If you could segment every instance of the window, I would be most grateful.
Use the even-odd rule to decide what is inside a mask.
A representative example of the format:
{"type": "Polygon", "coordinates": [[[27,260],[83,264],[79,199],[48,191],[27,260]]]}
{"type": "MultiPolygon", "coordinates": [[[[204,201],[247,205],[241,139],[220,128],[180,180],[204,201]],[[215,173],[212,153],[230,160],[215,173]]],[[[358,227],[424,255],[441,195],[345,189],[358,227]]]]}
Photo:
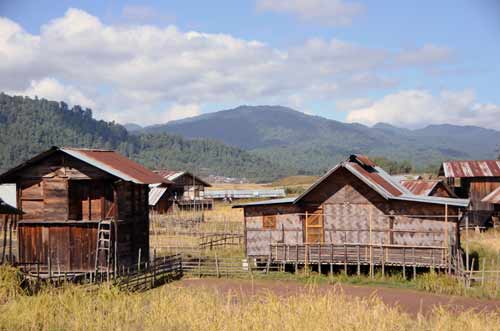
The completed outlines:
{"type": "Polygon", "coordinates": [[[276,229],[276,215],[264,215],[263,218],[262,228],[265,229],[276,229]]]}

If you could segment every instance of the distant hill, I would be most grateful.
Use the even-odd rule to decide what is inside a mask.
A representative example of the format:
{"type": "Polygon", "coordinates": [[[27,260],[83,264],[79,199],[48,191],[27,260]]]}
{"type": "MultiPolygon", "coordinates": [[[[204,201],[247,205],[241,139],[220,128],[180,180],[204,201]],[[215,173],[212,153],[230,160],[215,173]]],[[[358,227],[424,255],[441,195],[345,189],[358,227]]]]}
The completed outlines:
{"type": "Polygon", "coordinates": [[[202,175],[210,174],[233,177],[245,177],[252,180],[269,181],[283,176],[292,175],[298,172],[292,167],[281,167],[262,157],[255,155],[236,147],[232,147],[209,139],[189,140],[176,135],[166,134],[146,134],[130,135],[123,126],[115,123],[95,120],[90,109],[83,109],[78,106],[69,108],[65,103],[17,96],[13,97],[0,92],[0,169],[8,169],[55,145],[94,148],[113,149],[142,163],[151,168],[186,169],[202,175]]]}
{"type": "Polygon", "coordinates": [[[393,160],[407,160],[418,167],[423,168],[435,165],[446,159],[494,158],[497,154],[496,149],[500,141],[500,132],[473,126],[431,125],[423,129],[411,130],[380,123],[372,127],[359,124],[345,123],[317,116],[313,116],[281,106],[241,106],[234,109],[225,110],[164,124],[145,127],[142,132],[156,133],[163,132],[179,134],[191,138],[208,138],[241,148],[263,157],[283,166],[291,165],[308,173],[319,173],[352,153],[362,153],[374,156],[380,156],[393,160]]]}
{"type": "Polygon", "coordinates": [[[131,132],[140,131],[144,128],[143,127],[137,124],[133,123],[126,123],[122,125],[128,130],[126,131],[131,132]]]}

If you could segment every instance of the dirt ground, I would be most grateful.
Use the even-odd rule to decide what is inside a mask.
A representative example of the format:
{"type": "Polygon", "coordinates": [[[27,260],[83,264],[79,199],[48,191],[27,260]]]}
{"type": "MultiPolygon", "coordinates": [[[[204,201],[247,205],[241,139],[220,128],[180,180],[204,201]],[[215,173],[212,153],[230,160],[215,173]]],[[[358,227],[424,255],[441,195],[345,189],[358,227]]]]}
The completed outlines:
{"type": "Polygon", "coordinates": [[[426,314],[430,312],[437,306],[444,306],[448,309],[459,312],[468,310],[485,311],[500,311],[500,301],[478,299],[455,296],[450,296],[427,293],[413,290],[378,287],[359,286],[347,285],[328,285],[324,284],[311,286],[292,281],[262,280],[256,280],[253,282],[249,280],[225,279],[204,278],[200,279],[184,279],[175,284],[184,287],[201,287],[210,289],[214,289],[223,294],[231,293],[237,295],[264,295],[267,293],[273,293],[281,297],[293,296],[298,293],[310,293],[311,291],[323,294],[328,293],[342,293],[349,297],[369,297],[375,295],[379,297],[385,304],[392,306],[397,306],[409,314],[416,315],[419,313],[426,314]]]}

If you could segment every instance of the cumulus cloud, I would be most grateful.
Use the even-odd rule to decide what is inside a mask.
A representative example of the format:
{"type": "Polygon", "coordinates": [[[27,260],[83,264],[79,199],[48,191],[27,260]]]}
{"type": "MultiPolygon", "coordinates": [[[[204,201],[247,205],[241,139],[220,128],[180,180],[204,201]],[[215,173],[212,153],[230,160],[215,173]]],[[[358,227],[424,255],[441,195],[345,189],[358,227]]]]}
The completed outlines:
{"type": "Polygon", "coordinates": [[[55,79],[53,78],[45,78],[38,81],[34,80],[30,82],[30,86],[24,90],[19,90],[7,91],[7,93],[11,94],[35,97],[42,97],[56,101],[65,101],[72,105],[83,105],[86,107],[92,108],[96,106],[96,103],[90,98],[85,95],[79,90],[73,86],[69,85],[65,86],[55,79]]]}
{"type": "Polygon", "coordinates": [[[352,110],[348,113],[347,120],[350,122],[357,122],[369,125],[373,125],[379,122],[389,123],[394,125],[412,128],[418,128],[423,127],[429,124],[439,124],[448,123],[460,125],[474,125],[496,129],[500,129],[500,124],[497,119],[500,118],[500,106],[493,104],[485,104],[477,102],[475,94],[472,90],[456,91],[443,91],[437,95],[425,90],[406,90],[391,94],[386,96],[379,100],[375,101],[368,105],[352,110]]]}
{"type": "MultiPolygon", "coordinates": [[[[57,97],[65,101],[80,100],[83,106],[93,106],[97,117],[108,119],[135,121],[142,124],[156,123],[166,105],[199,105],[229,103],[286,103],[290,100],[299,101],[307,107],[308,100],[331,100],[340,94],[397,86],[397,79],[384,77],[383,68],[392,67],[399,53],[332,38],[328,40],[313,38],[300,45],[286,49],[278,49],[256,40],[245,40],[229,35],[180,30],[172,25],[162,28],[149,25],[108,25],[86,12],[78,9],[69,9],[64,16],[51,20],[42,26],[38,35],[30,34],[10,19],[0,18],[0,91],[18,91],[23,94],[38,93],[40,97],[57,97]]],[[[179,107],[188,115],[192,114],[193,107],[179,107]]]]}
{"type": "Polygon", "coordinates": [[[291,14],[298,16],[301,20],[315,22],[330,25],[348,25],[352,23],[353,18],[364,12],[364,7],[359,3],[341,0],[259,0],[257,3],[257,10],[291,14]]]}

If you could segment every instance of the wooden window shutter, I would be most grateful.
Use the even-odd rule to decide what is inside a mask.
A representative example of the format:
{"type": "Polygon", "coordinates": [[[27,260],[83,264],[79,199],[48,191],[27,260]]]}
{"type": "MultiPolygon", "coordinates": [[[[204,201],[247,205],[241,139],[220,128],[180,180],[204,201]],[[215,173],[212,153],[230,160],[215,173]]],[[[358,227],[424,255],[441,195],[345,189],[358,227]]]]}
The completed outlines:
{"type": "Polygon", "coordinates": [[[276,229],[276,215],[264,215],[263,217],[263,221],[262,228],[265,229],[276,229]]]}

